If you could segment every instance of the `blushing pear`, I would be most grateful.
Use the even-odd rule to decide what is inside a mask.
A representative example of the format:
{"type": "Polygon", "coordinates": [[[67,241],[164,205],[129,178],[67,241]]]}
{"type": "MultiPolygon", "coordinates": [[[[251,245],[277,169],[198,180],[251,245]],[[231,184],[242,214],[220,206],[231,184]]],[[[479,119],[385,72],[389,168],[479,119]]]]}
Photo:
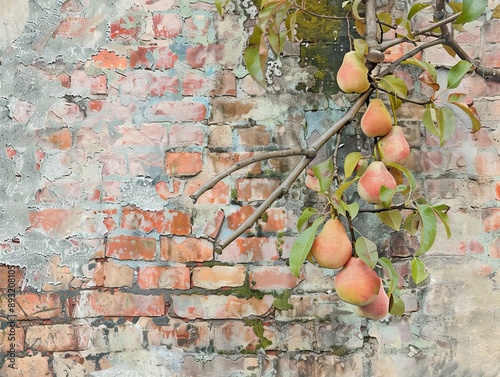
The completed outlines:
{"type": "Polygon", "coordinates": [[[370,86],[368,79],[368,70],[364,63],[363,59],[359,53],[355,51],[350,51],[344,55],[342,64],[337,72],[337,84],[342,91],[346,93],[362,93],[368,90],[370,86]]]}
{"type": "Polygon", "coordinates": [[[400,126],[393,126],[387,135],[383,137],[377,142],[377,146],[380,158],[385,163],[389,162],[393,162],[401,165],[405,163],[408,159],[410,155],[410,148],[408,143],[405,137],[403,130],[400,126]]]}
{"type": "Polygon", "coordinates": [[[369,137],[376,137],[383,136],[389,133],[392,127],[392,120],[391,116],[384,103],[380,98],[376,98],[371,100],[367,108],[361,119],[360,123],[361,129],[364,134],[369,137]]]}
{"type": "Polygon", "coordinates": [[[336,269],[340,268],[346,264],[352,254],[352,245],[350,240],[344,227],[339,219],[329,219],[324,225],[321,231],[315,239],[311,248],[311,253],[320,267],[336,269]]]}
{"type": "Polygon", "coordinates": [[[359,258],[352,256],[346,264],[334,278],[334,287],[340,299],[348,303],[358,306],[368,305],[376,299],[380,289],[380,279],[373,269],[372,269],[363,261],[359,258]]]}
{"type": "Polygon", "coordinates": [[[375,161],[370,164],[357,183],[357,190],[360,197],[368,203],[375,204],[382,204],[380,197],[380,190],[382,186],[384,186],[390,189],[395,189],[397,186],[396,181],[389,171],[387,169],[383,162],[379,161],[375,161]]]}
{"type": "Polygon", "coordinates": [[[383,287],[381,278],[380,280],[381,282],[379,292],[375,300],[368,304],[363,306],[356,306],[354,310],[358,316],[375,320],[379,320],[385,318],[389,312],[389,298],[383,287]]]}

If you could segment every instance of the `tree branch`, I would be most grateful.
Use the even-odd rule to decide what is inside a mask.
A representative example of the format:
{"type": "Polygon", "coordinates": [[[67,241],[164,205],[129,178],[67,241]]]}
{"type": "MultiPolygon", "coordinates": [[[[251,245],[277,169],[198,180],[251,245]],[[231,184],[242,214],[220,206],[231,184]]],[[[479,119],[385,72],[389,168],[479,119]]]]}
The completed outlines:
{"type": "Polygon", "coordinates": [[[373,63],[379,63],[384,60],[384,56],[377,38],[377,33],[378,29],[377,18],[375,7],[375,0],[365,0],[365,13],[366,31],[366,35],[365,39],[368,45],[368,49],[367,60],[373,63]]]}
{"type": "Polygon", "coordinates": [[[337,133],[348,123],[354,118],[373,90],[369,89],[368,91],[360,95],[351,107],[342,118],[341,118],[318,138],[307,150],[314,150],[314,155],[304,156],[301,160],[289,175],[273,193],[256,209],[251,216],[232,233],[220,242],[216,242],[215,246],[215,250],[218,254],[233,241],[237,238],[253,225],[262,215],[283,193],[287,191],[314,158],[321,147],[332,137],[337,133]]]}
{"type": "Polygon", "coordinates": [[[190,197],[195,204],[196,202],[201,195],[215,186],[220,181],[234,172],[240,169],[257,162],[274,158],[279,158],[302,155],[303,156],[315,156],[316,152],[311,149],[293,148],[291,149],[274,151],[264,152],[238,162],[209,180],[205,183],[195,192],[190,197]]]}

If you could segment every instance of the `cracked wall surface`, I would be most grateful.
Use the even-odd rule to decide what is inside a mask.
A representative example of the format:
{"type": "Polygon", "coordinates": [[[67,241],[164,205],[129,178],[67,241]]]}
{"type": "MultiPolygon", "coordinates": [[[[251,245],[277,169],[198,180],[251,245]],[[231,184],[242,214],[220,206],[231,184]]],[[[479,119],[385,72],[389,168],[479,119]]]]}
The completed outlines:
{"type": "MultiPolygon", "coordinates": [[[[473,136],[460,124],[453,139],[443,147],[421,124],[422,109],[409,103],[402,106],[398,119],[411,145],[410,166],[427,197],[450,204],[452,239],[440,235],[425,260],[430,277],[421,287],[412,286],[408,265],[415,248],[415,239],[374,225],[374,218],[359,219],[356,226],[379,240],[380,251],[391,258],[402,277],[401,286],[406,315],[377,322],[359,318],[332,292],[334,272],[306,264],[300,279],[290,274],[287,261],[296,232],[295,224],[302,207],[313,204],[303,177],[245,234],[218,255],[213,252],[212,237],[231,234],[297,163],[297,157],[258,162],[222,180],[194,204],[189,197],[200,185],[232,164],[262,151],[306,146],[346,112],[352,97],[304,91],[315,86],[316,68],[300,61],[300,45],[288,44],[281,59],[269,65],[267,91],[249,77],[241,58],[257,9],[252,1],[231,2],[225,17],[220,19],[212,1],[166,0],[1,0],[0,23],[0,376],[438,376],[497,376],[500,345],[498,338],[500,245],[500,136],[498,128],[500,85],[473,75],[464,79],[459,89],[471,93],[484,128],[473,136]]],[[[491,0],[485,17],[470,23],[459,38],[484,63],[499,68],[499,19],[491,16],[498,4],[491,0]]],[[[344,129],[342,153],[358,150],[369,153],[369,143],[360,133],[357,121],[344,129]]],[[[439,65],[452,66],[441,49],[428,50],[424,58],[439,65]]],[[[333,141],[319,152],[318,162],[332,154],[333,141]]],[[[407,77],[413,90],[425,92],[417,80],[407,77]]],[[[389,59],[396,59],[404,51],[393,51],[389,59]]]]}

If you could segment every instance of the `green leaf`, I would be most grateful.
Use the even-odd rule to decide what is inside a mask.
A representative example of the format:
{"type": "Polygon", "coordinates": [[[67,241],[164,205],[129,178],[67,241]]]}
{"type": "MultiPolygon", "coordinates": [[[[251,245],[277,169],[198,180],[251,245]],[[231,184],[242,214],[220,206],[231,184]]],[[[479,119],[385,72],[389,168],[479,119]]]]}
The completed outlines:
{"type": "Polygon", "coordinates": [[[392,199],[396,192],[396,189],[390,189],[383,185],[380,189],[380,198],[383,206],[386,208],[390,207],[392,203],[392,199]]]}
{"type": "Polygon", "coordinates": [[[406,83],[400,78],[393,75],[388,75],[379,80],[379,85],[388,92],[389,97],[391,105],[393,112],[402,105],[402,101],[395,96],[396,95],[402,98],[407,98],[408,89],[406,83]]]}
{"type": "Polygon", "coordinates": [[[385,25],[391,25],[392,23],[392,17],[390,13],[386,12],[382,12],[377,14],[377,17],[380,23],[381,23],[380,27],[381,27],[383,34],[392,29],[388,26],[385,25]]]}
{"type": "Polygon", "coordinates": [[[297,229],[300,233],[303,227],[311,217],[317,214],[318,214],[318,210],[312,207],[306,207],[302,212],[297,221],[297,229]]]}
{"type": "Polygon", "coordinates": [[[288,16],[285,21],[285,25],[287,30],[288,39],[292,42],[298,42],[298,40],[296,36],[296,30],[295,26],[297,21],[298,12],[300,12],[298,10],[288,15],[288,16]]]}
{"type": "Polygon", "coordinates": [[[426,272],[425,266],[423,262],[420,258],[413,258],[411,262],[411,271],[412,277],[414,281],[417,285],[419,284],[426,279],[427,279],[428,275],[426,272]]]}
{"type": "Polygon", "coordinates": [[[403,27],[406,31],[406,35],[402,35],[398,33],[396,35],[399,37],[405,37],[411,40],[415,40],[415,38],[412,32],[412,29],[411,24],[409,20],[405,18],[397,18],[395,23],[403,27]]]}
{"type": "Polygon", "coordinates": [[[417,205],[417,210],[419,214],[421,221],[421,235],[420,246],[415,256],[419,256],[427,252],[432,246],[435,240],[437,232],[437,220],[436,215],[432,207],[426,204],[422,205],[417,205]]]}
{"type": "Polygon", "coordinates": [[[355,39],[354,39],[353,43],[354,49],[361,57],[364,62],[367,59],[365,58],[368,52],[368,46],[367,42],[363,39],[359,38],[355,39]]]}
{"type": "MultiPolygon", "coordinates": [[[[416,187],[416,181],[412,172],[407,168],[399,164],[392,162],[386,162],[385,165],[396,169],[401,171],[407,179],[410,186],[411,191],[415,191],[416,187]]],[[[405,188],[402,187],[397,189],[399,193],[400,192],[404,192],[406,190],[406,186],[405,188]]]]}
{"type": "Polygon", "coordinates": [[[451,236],[451,231],[449,223],[449,216],[447,215],[447,211],[451,208],[447,205],[443,204],[436,204],[432,206],[432,207],[436,214],[439,218],[443,224],[445,228],[448,240],[451,236]]]}
{"type": "Polygon", "coordinates": [[[396,209],[388,211],[386,211],[377,213],[377,217],[385,224],[391,228],[397,231],[399,231],[400,228],[402,223],[402,216],[400,211],[396,209]]]}
{"type": "Polygon", "coordinates": [[[450,108],[444,107],[438,109],[438,113],[439,119],[438,123],[440,140],[440,146],[442,146],[446,141],[451,139],[455,133],[456,129],[456,117],[453,111],[450,108]]]}
{"type": "Polygon", "coordinates": [[[260,28],[255,27],[253,32],[249,39],[249,44],[246,48],[243,55],[246,66],[250,74],[261,86],[266,87],[266,81],[265,76],[266,64],[268,56],[268,49],[264,38],[264,34],[260,28]]]}
{"type": "Polygon", "coordinates": [[[432,106],[428,106],[424,111],[423,116],[423,122],[426,129],[428,131],[436,136],[439,136],[439,132],[437,128],[436,127],[437,121],[436,108],[432,106]]]}
{"type": "Polygon", "coordinates": [[[332,181],[334,176],[334,167],[331,157],[323,162],[314,166],[311,168],[315,176],[318,180],[319,185],[321,192],[328,192],[331,186],[332,181]]]}
{"type": "Polygon", "coordinates": [[[391,315],[402,316],[405,312],[405,305],[403,301],[400,297],[393,295],[392,295],[390,299],[390,306],[389,304],[390,309],[389,311],[391,315]]]}
{"type": "Polygon", "coordinates": [[[483,13],[486,8],[488,4],[488,0],[463,0],[462,12],[455,22],[459,24],[469,22],[474,20],[478,18],[483,13]]]}
{"type": "Polygon", "coordinates": [[[342,200],[342,196],[346,189],[359,179],[357,176],[350,180],[345,179],[343,182],[342,180],[342,182],[337,189],[334,194],[335,196],[339,201],[342,200]]]}
{"type": "Polygon", "coordinates": [[[381,257],[378,259],[378,263],[388,272],[390,279],[388,295],[390,295],[397,290],[398,285],[399,281],[399,275],[395,269],[391,261],[386,257],[381,257]]]}
{"type": "MultiPolygon", "coordinates": [[[[462,93],[453,93],[449,95],[448,100],[449,104],[456,106],[459,109],[467,116],[466,120],[470,121],[471,129],[471,133],[477,132],[481,128],[481,124],[476,110],[473,105],[473,101],[466,94],[462,93]]],[[[462,122],[467,123],[462,120],[462,122]]],[[[444,104],[446,105],[446,101],[444,104]]]]}
{"type": "Polygon", "coordinates": [[[224,16],[224,11],[226,6],[229,2],[229,0],[215,0],[215,5],[218,12],[221,17],[224,16]]]}
{"type": "Polygon", "coordinates": [[[410,58],[402,62],[402,64],[406,64],[413,65],[419,67],[425,71],[427,71],[432,79],[436,82],[437,82],[437,72],[434,65],[431,64],[425,61],[421,61],[414,58],[410,58]]]}
{"type": "Polygon", "coordinates": [[[350,177],[355,169],[356,169],[358,163],[364,156],[360,153],[362,152],[351,152],[346,156],[344,164],[344,173],[346,178],[350,177]]]}
{"type": "Polygon", "coordinates": [[[354,219],[357,215],[359,211],[359,204],[356,202],[354,202],[347,205],[347,211],[348,211],[351,218],[352,219],[354,219]]]}
{"type": "Polygon", "coordinates": [[[407,216],[404,221],[403,224],[404,229],[409,233],[414,236],[417,233],[420,220],[420,216],[416,213],[414,212],[407,216]]]}
{"type": "Polygon", "coordinates": [[[428,7],[432,5],[433,4],[428,4],[416,3],[411,7],[407,17],[408,19],[409,20],[410,20],[419,12],[428,7]]]}
{"type": "Polygon", "coordinates": [[[315,238],[318,227],[322,224],[324,220],[323,216],[316,219],[311,226],[299,235],[292,246],[289,260],[290,268],[291,272],[294,276],[299,277],[302,266],[307,257],[309,253],[315,238]]]}
{"type": "Polygon", "coordinates": [[[469,62],[465,60],[461,60],[456,64],[448,71],[447,78],[447,88],[450,89],[456,88],[460,83],[464,76],[468,73],[470,69],[473,65],[469,62]]]}
{"type": "Polygon", "coordinates": [[[377,263],[378,259],[378,255],[377,248],[376,244],[370,240],[362,236],[357,239],[355,243],[355,247],[356,255],[362,260],[371,268],[373,269],[377,263]]]}

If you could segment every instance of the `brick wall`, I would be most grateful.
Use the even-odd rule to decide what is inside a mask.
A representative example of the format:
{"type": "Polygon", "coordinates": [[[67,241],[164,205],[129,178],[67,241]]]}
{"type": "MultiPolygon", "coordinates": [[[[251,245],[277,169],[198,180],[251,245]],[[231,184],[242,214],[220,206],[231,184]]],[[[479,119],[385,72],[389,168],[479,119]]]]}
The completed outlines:
{"type": "MultiPolygon", "coordinates": [[[[473,136],[460,124],[454,137],[443,149],[421,126],[422,109],[406,103],[398,115],[413,148],[410,164],[428,198],[449,202],[453,234],[449,242],[441,236],[426,260],[431,279],[419,289],[408,283],[408,253],[413,241],[386,229],[373,229],[404,279],[401,283],[408,313],[379,322],[358,319],[332,292],[333,273],[307,263],[300,278],[292,277],[286,264],[300,207],[310,200],[302,176],[286,198],[280,199],[255,226],[220,254],[213,254],[211,236],[230,233],[249,216],[298,160],[273,160],[252,165],[221,181],[194,204],[189,197],[201,184],[230,165],[263,150],[300,146],[345,112],[343,98],[295,90],[315,73],[298,66],[298,46],[288,45],[279,77],[275,77],[272,89],[266,92],[246,75],[241,58],[254,8],[243,2],[221,20],[212,3],[178,0],[122,0],[113,2],[27,0],[8,3],[5,19],[12,31],[1,37],[0,194],[0,350],[0,376],[304,376],[497,375],[499,303],[498,272],[500,265],[500,134],[497,125],[500,114],[500,85],[472,75],[459,88],[472,94],[484,128],[473,136]],[[29,7],[29,18],[13,16],[29,7]]],[[[461,36],[466,49],[485,63],[500,68],[499,19],[475,21],[461,36]]],[[[432,62],[445,65],[444,53],[436,48],[424,56],[432,62]]],[[[356,124],[346,127],[345,137],[357,140],[356,124]]],[[[392,50],[391,60],[403,51],[392,50]]]]}

